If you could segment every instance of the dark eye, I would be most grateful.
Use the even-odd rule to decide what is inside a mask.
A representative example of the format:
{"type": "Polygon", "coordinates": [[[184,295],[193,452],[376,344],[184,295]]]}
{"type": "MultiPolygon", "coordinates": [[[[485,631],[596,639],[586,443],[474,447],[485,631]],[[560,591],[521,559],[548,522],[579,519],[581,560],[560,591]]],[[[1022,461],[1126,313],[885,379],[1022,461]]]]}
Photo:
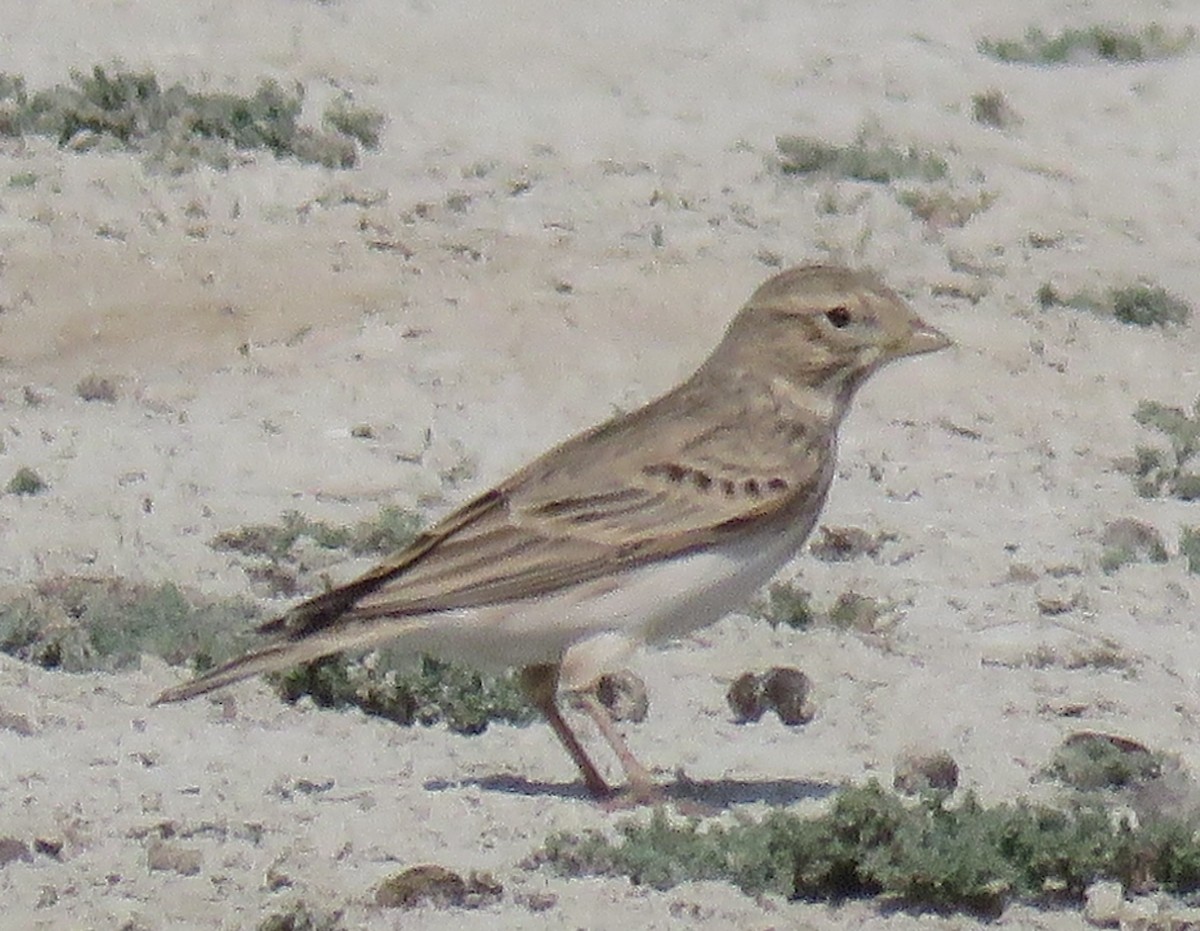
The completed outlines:
{"type": "Polygon", "coordinates": [[[837,306],[827,311],[825,315],[830,324],[836,328],[841,329],[850,324],[852,318],[848,309],[843,306],[837,306]]]}

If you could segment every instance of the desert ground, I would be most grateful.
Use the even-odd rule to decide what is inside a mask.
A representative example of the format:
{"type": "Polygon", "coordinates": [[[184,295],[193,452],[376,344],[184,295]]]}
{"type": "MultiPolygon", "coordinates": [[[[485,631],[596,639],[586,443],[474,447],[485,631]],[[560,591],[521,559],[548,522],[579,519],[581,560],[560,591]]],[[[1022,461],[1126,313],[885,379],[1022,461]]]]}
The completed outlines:
{"type": "MultiPolygon", "coordinates": [[[[436,518],[566,436],[655,396],[692,371],[752,289],[782,266],[821,260],[874,269],[956,343],[952,350],[891,366],[864,389],[842,431],[837,478],[821,524],[888,535],[877,555],[833,563],[802,553],[784,573],[826,606],[850,591],[887,603],[886,621],[872,630],[774,627],[746,612],[637,660],[651,714],[627,735],[666,784],[682,772],[726,818],[755,817],[775,805],[818,811],[843,782],[890,781],[894,759],[908,747],[946,750],[984,802],[1046,795],[1045,763],[1069,732],[1093,729],[1133,739],[1200,772],[1200,582],[1179,550],[1181,527],[1200,524],[1200,503],[1141,495],[1115,462],[1158,438],[1132,418],[1143,399],[1189,409],[1200,390],[1200,326],[1130,326],[1102,313],[1037,301],[1040,287],[1075,295],[1145,281],[1200,302],[1200,47],[1139,64],[1083,59],[1052,66],[1002,62],[979,51],[980,40],[1101,24],[1180,31],[1200,24],[1195,4],[1158,2],[871,3],[855,0],[631,4],[253,0],[247,3],[3,2],[4,70],[42,88],[102,64],[218,92],[249,93],[265,78],[304,88],[306,117],[340,96],[386,116],[381,141],[350,169],[331,169],[252,150],[227,167],[168,171],[119,146],[73,147],[45,137],[0,138],[0,484],[25,467],[46,481],[41,494],[0,494],[0,588],[10,598],[58,576],[118,577],[278,607],[213,537],[288,512],[348,525],[393,504],[436,518]],[[876,182],[779,170],[779,135],[850,145],[872,139],[942,158],[944,177],[876,182]],[[818,716],[804,727],[733,722],[724,691],[742,670],[796,665],[814,681],[818,716]],[[1104,528],[1126,517],[1158,530],[1169,558],[1105,571],[1104,528]],[[973,98],[997,91],[1009,109],[1001,126],[977,119],[973,98]],[[913,211],[914,197],[977,205],[966,217],[913,211]],[[77,386],[91,375],[115,387],[111,400],[84,400],[77,386]]],[[[661,893],[618,878],[564,878],[520,863],[554,831],[609,830],[621,819],[588,801],[548,727],[495,725],[476,737],[282,701],[260,680],[177,707],[147,707],[187,672],[152,657],[119,673],[68,674],[0,656],[0,833],[31,848],[0,867],[3,928],[250,928],[301,900],[354,928],[977,928],[980,918],[748,896],[727,883],[689,883],[661,893]],[[384,876],[421,862],[493,874],[506,892],[480,909],[380,909],[373,893],[384,876]]],[[[1059,931],[1086,926],[1081,911],[1012,905],[994,925],[1059,931]]],[[[337,582],[370,565],[360,558],[322,567],[337,582]]]]}

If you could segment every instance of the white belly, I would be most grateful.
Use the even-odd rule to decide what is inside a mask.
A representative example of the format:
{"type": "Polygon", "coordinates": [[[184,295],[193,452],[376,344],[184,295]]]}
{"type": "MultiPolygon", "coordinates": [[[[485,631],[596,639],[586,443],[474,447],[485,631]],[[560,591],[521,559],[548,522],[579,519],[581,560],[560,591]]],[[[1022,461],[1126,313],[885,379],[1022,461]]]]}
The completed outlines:
{"type": "Polygon", "coordinates": [[[744,604],[799,550],[811,529],[812,521],[797,523],[781,531],[761,533],[664,562],[640,567],[609,579],[597,580],[528,601],[430,615],[428,626],[412,633],[407,641],[414,649],[484,668],[494,669],[545,663],[562,663],[564,688],[586,688],[602,673],[621,667],[631,652],[644,644],[664,642],[713,623],[744,604]]]}

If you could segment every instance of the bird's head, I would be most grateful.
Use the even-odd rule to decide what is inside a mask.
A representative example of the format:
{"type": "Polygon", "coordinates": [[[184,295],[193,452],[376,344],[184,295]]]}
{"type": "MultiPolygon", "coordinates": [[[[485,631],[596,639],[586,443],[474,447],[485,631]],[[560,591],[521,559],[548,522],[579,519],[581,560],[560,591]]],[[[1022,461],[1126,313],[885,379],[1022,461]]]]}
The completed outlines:
{"type": "Polygon", "coordinates": [[[924,322],[895,291],[891,290],[873,273],[834,266],[804,265],[781,272],[760,285],[732,322],[707,365],[785,381],[793,387],[848,404],[855,389],[875,370],[896,358],[936,351],[952,344],[944,334],[924,322]]]}

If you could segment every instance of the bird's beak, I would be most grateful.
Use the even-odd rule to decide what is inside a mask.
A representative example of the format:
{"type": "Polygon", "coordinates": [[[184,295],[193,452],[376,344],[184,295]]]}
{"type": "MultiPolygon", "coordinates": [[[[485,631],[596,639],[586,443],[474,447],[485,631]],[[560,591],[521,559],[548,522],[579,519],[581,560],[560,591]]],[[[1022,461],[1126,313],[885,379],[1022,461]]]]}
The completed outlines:
{"type": "Polygon", "coordinates": [[[917,321],[910,335],[896,347],[896,355],[917,355],[937,351],[951,346],[952,342],[946,335],[939,330],[921,321],[917,321]]]}

